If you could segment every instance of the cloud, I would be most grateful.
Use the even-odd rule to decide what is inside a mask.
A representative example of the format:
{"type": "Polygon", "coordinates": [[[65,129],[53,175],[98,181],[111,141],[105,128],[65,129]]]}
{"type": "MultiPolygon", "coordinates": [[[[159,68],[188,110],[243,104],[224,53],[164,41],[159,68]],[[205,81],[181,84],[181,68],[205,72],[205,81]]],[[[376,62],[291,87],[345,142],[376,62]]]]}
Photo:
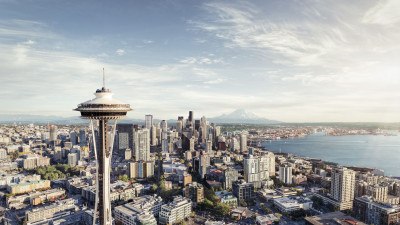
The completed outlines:
{"type": "Polygon", "coordinates": [[[151,40],[150,40],[143,40],[144,45],[145,44],[150,44],[155,42],[151,40]]]}
{"type": "Polygon", "coordinates": [[[125,50],[121,49],[117,49],[116,52],[117,54],[121,56],[125,54],[125,50]]]}
{"type": "Polygon", "coordinates": [[[399,16],[400,8],[400,1],[396,0],[386,0],[384,1],[378,1],[376,5],[375,5],[366,12],[362,20],[365,24],[366,23],[385,25],[394,25],[399,23],[400,21],[400,14],[399,16]]]}
{"type": "Polygon", "coordinates": [[[23,43],[24,44],[31,45],[36,44],[36,42],[32,40],[29,40],[23,43]]]}
{"type": "MultiPolygon", "coordinates": [[[[205,65],[216,64],[220,64],[224,63],[223,59],[222,58],[214,59],[206,57],[187,57],[179,61],[182,63],[187,64],[196,64],[200,65],[207,64],[205,65]]],[[[213,54],[209,54],[210,57],[214,56],[213,54]]]]}
{"type": "Polygon", "coordinates": [[[216,78],[218,79],[210,80],[203,82],[205,84],[216,84],[221,83],[227,80],[222,78],[216,78]]]}

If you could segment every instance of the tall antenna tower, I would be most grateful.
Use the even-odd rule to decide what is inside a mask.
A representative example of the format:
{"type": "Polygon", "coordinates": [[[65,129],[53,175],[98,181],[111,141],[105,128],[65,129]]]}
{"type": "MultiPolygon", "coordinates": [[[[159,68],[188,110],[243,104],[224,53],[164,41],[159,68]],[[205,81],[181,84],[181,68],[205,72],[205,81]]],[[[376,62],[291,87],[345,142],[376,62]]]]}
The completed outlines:
{"type": "Polygon", "coordinates": [[[104,67],[103,69],[103,88],[96,90],[95,94],[96,98],[79,104],[75,110],[80,112],[82,118],[90,120],[96,164],[96,191],[95,208],[93,216],[93,225],[95,225],[96,218],[98,213],[99,219],[99,225],[112,225],[112,220],[110,196],[110,176],[111,160],[117,120],[125,118],[128,111],[131,111],[130,105],[114,99],[112,97],[112,92],[105,88],[105,84],[104,67]],[[95,129],[93,122],[94,120],[98,121],[98,139],[96,142],[95,129]],[[108,120],[114,120],[109,136],[109,127],[108,120]],[[97,142],[99,146],[95,146],[97,142]]]}

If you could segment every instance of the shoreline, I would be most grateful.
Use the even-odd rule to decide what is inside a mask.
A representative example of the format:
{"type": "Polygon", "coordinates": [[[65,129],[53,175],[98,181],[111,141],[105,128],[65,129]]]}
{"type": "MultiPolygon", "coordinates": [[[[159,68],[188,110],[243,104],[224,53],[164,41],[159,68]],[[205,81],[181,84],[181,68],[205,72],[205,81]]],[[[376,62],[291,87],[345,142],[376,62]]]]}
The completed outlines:
{"type": "MultiPolygon", "coordinates": [[[[275,149],[270,149],[264,144],[269,144],[273,142],[285,142],[285,140],[302,139],[308,136],[313,135],[318,135],[318,133],[322,134],[325,132],[318,132],[310,134],[309,134],[303,137],[299,137],[276,140],[269,141],[263,141],[261,145],[262,145],[262,149],[265,150],[270,151],[277,155],[286,155],[290,154],[296,157],[298,157],[302,158],[306,160],[320,160],[324,163],[330,165],[348,167],[346,168],[352,169],[356,171],[362,171],[367,172],[365,171],[381,170],[384,172],[384,176],[386,177],[395,179],[400,180],[400,174],[392,175],[386,175],[386,171],[380,167],[373,167],[362,165],[352,165],[335,161],[330,160],[330,161],[326,160],[325,161],[323,157],[313,157],[302,154],[296,153],[287,152],[275,149]]],[[[370,134],[357,134],[353,135],[349,135],[331,136],[330,137],[356,136],[377,136],[394,137],[392,136],[387,136],[382,134],[378,135],[370,134]]],[[[325,134],[320,136],[325,136],[326,138],[325,134]]]]}

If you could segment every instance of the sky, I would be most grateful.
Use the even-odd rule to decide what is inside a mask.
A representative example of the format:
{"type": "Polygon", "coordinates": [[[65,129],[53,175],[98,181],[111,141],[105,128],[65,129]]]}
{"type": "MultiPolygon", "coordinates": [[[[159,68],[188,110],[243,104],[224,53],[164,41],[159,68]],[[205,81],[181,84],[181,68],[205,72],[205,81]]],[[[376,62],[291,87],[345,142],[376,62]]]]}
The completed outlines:
{"type": "Polygon", "coordinates": [[[112,90],[115,98],[130,104],[135,111],[129,113],[130,118],[143,118],[146,113],[160,119],[171,119],[193,110],[196,116],[214,117],[241,108],[265,118],[287,122],[400,122],[400,1],[396,0],[326,0],[199,1],[195,0],[123,1],[0,0],[0,114],[24,114],[70,116],[77,116],[79,112],[71,111],[80,103],[93,98],[94,91],[102,85],[102,68],[105,68],[106,87],[112,90]]]}

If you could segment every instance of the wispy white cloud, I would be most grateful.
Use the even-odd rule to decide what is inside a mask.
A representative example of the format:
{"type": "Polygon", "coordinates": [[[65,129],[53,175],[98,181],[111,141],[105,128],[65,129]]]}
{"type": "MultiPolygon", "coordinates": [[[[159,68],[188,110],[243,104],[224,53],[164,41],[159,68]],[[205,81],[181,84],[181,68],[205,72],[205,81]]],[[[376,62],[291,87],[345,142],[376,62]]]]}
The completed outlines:
{"type": "Polygon", "coordinates": [[[121,56],[125,54],[126,53],[125,50],[121,49],[117,49],[116,52],[117,54],[121,56]]]}
{"type": "Polygon", "coordinates": [[[363,23],[367,23],[385,25],[394,25],[399,23],[400,21],[400,13],[399,15],[400,7],[400,1],[396,0],[385,0],[381,1],[378,1],[371,9],[367,11],[362,19],[363,23]]]}
{"type": "MultiPolygon", "coordinates": [[[[209,64],[219,64],[224,63],[224,60],[221,58],[214,59],[207,57],[187,57],[179,61],[182,63],[187,64],[196,64],[200,65],[205,64],[211,65],[209,64]]],[[[211,54],[209,56],[211,57],[215,55],[211,54]]]]}
{"type": "Polygon", "coordinates": [[[155,42],[151,40],[150,40],[143,40],[143,43],[146,44],[151,44],[155,42]]]}
{"type": "Polygon", "coordinates": [[[31,45],[36,44],[36,42],[32,40],[29,40],[23,43],[24,44],[31,45]]]}

